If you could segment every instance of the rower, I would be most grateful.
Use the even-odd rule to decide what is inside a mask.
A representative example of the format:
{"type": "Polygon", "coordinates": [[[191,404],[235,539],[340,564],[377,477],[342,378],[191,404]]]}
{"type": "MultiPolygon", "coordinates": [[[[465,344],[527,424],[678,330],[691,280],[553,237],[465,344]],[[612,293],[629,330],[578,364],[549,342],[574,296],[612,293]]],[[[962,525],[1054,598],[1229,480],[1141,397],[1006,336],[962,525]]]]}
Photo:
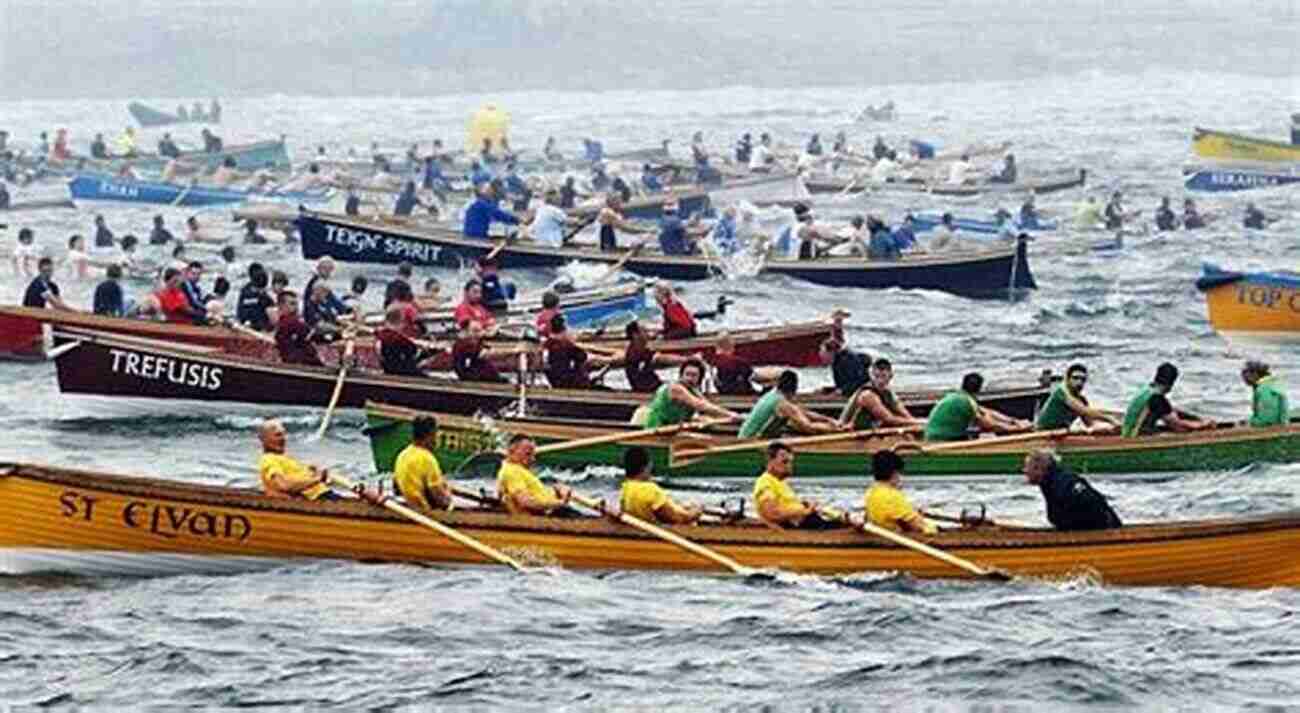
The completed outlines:
{"type": "Polygon", "coordinates": [[[677,298],[671,285],[665,282],[657,282],[654,288],[654,297],[663,314],[663,325],[659,336],[663,339],[689,339],[697,336],[697,328],[693,315],[677,298]]]}
{"type": "Polygon", "coordinates": [[[222,161],[220,165],[212,175],[210,181],[211,185],[217,187],[228,187],[237,181],[246,178],[248,175],[237,170],[237,164],[236,159],[232,156],[226,156],[222,161]]]}
{"type": "Polygon", "coordinates": [[[930,535],[939,532],[936,525],[916,511],[901,489],[901,477],[904,470],[904,460],[892,450],[882,449],[875,452],[872,457],[872,471],[874,482],[864,493],[864,509],[867,520],[876,525],[897,532],[912,532],[930,535]]]}
{"type": "Polygon", "coordinates": [[[491,361],[483,356],[484,346],[484,330],[480,321],[467,320],[460,323],[460,335],[454,343],[451,354],[454,370],[458,378],[463,381],[506,383],[506,379],[501,375],[491,361]]]}
{"type": "Polygon", "coordinates": [[[416,206],[427,207],[419,198],[416,194],[416,187],[414,181],[408,180],[404,184],[402,189],[395,201],[393,212],[394,216],[411,216],[416,206]]]}
{"type": "Polygon", "coordinates": [[[126,313],[126,301],[120,283],[122,275],[122,269],[120,265],[113,263],[106,267],[106,279],[97,286],[93,295],[92,310],[94,314],[112,317],[124,317],[126,313]]]}
{"type": "Polygon", "coordinates": [[[1292,123],[1291,128],[1291,144],[1295,146],[1300,146],[1300,113],[1293,113],[1291,116],[1292,123]]]}
{"type": "Polygon", "coordinates": [[[741,247],[737,237],[737,219],[738,209],[734,204],[726,207],[719,218],[714,224],[709,234],[709,243],[717,254],[724,256],[734,255],[741,247]]]}
{"type": "Polygon", "coordinates": [[[653,232],[653,229],[640,227],[630,222],[623,213],[623,200],[619,195],[612,193],[606,197],[605,206],[601,208],[597,216],[597,222],[599,226],[599,243],[601,251],[612,251],[618,248],[616,229],[623,232],[633,234],[643,234],[653,232]]]}
{"type": "Polygon", "coordinates": [[[466,210],[463,225],[463,232],[466,237],[488,239],[490,227],[494,221],[511,225],[517,225],[520,221],[515,215],[498,207],[496,191],[491,182],[482,185],[478,190],[476,199],[466,210]]]}
{"type": "Polygon", "coordinates": [[[902,255],[902,248],[895,240],[893,235],[887,226],[876,216],[868,216],[866,222],[866,229],[869,235],[867,254],[868,259],[891,261],[900,259],[902,255]]]}
{"type": "Polygon", "coordinates": [[[90,146],[91,157],[97,159],[105,160],[110,158],[108,151],[106,142],[102,133],[96,133],[93,141],[90,146]]]}
{"type": "Polygon", "coordinates": [[[980,374],[972,372],[963,377],[960,390],[949,393],[935,405],[926,423],[924,437],[925,441],[955,441],[967,438],[969,429],[973,426],[980,430],[1004,434],[1031,430],[1032,426],[1029,422],[1009,417],[995,410],[980,406],[976,399],[983,387],[983,378],[980,374]]]}
{"type": "Polygon", "coordinates": [[[609,360],[601,357],[589,357],[588,353],[574,342],[567,330],[566,321],[563,315],[559,314],[552,318],[548,337],[542,345],[545,352],[545,371],[548,381],[553,388],[578,389],[591,389],[600,388],[590,379],[589,370],[592,366],[601,366],[609,363],[609,360]]]}
{"type": "Polygon", "coordinates": [[[781,528],[816,529],[832,529],[841,527],[842,523],[826,519],[819,514],[817,501],[801,500],[787,482],[792,474],[795,455],[792,449],[778,440],[767,447],[767,468],[755,481],[753,492],[755,508],[760,518],[768,524],[781,528]]]}
{"type": "Polygon", "coordinates": [[[1162,197],[1160,205],[1155,214],[1155,224],[1158,231],[1172,231],[1178,229],[1178,220],[1176,215],[1172,210],[1170,203],[1170,197],[1162,197]]]}
{"type": "Polygon", "coordinates": [[[241,288],[236,309],[236,319],[239,323],[244,324],[259,332],[267,332],[272,330],[272,322],[269,312],[275,305],[275,301],[267,294],[268,275],[263,265],[253,261],[248,268],[248,283],[241,288]]]}
{"type": "MultiPolygon", "coordinates": [[[[162,245],[175,242],[175,238],[172,232],[166,228],[164,218],[161,214],[153,216],[153,225],[147,243],[151,245],[162,245]]],[[[111,245],[113,236],[104,226],[102,216],[97,216],[96,221],[97,230],[96,243],[98,247],[102,239],[111,245]],[[102,229],[108,235],[102,236],[98,231],[102,229]]]]}
{"type": "Polygon", "coordinates": [[[698,412],[704,412],[716,416],[729,418],[737,422],[743,420],[741,415],[711,402],[699,394],[699,390],[705,368],[703,362],[695,358],[690,358],[679,367],[678,381],[664,384],[656,391],[648,406],[645,425],[648,429],[688,422],[698,412]]]}
{"type": "Polygon", "coordinates": [[[647,449],[641,446],[631,446],[624,452],[623,459],[625,474],[620,491],[620,510],[624,513],[644,520],[666,524],[692,524],[698,521],[703,509],[696,505],[681,505],[675,502],[659,485],[652,481],[651,459],[647,449]]]}
{"type": "Polygon", "coordinates": [[[632,391],[640,393],[655,393],[663,384],[655,369],[670,366],[681,366],[688,358],[681,356],[654,352],[649,347],[650,337],[638,321],[634,320],[626,325],[624,332],[629,344],[624,353],[625,374],[632,391]]]}
{"type": "Polygon", "coordinates": [[[274,334],[277,350],[281,361],[287,364],[314,366],[324,366],[311,342],[312,331],[298,314],[298,295],[291,290],[286,289],[279,293],[277,302],[278,320],[274,334]]]}
{"type": "Polygon", "coordinates": [[[947,183],[953,185],[962,185],[975,182],[970,174],[973,170],[973,166],[968,155],[963,154],[959,159],[950,165],[947,183]]]}
{"type": "Polygon", "coordinates": [[[167,158],[178,158],[181,154],[179,147],[175,143],[172,139],[170,133],[164,133],[163,137],[158,143],[158,154],[167,158]]]}
{"type": "Polygon", "coordinates": [[[1035,423],[1035,429],[1042,431],[1069,428],[1077,418],[1086,426],[1092,426],[1094,421],[1106,422],[1117,428],[1123,426],[1121,422],[1100,409],[1091,407],[1083,393],[1088,377],[1088,370],[1083,364],[1075,363],[1067,368],[1065,380],[1053,388],[1048,398],[1039,411],[1035,423]]]}
{"type": "Polygon", "coordinates": [[[214,123],[219,123],[222,113],[222,108],[217,99],[213,98],[210,104],[208,115],[208,120],[214,123]]]}
{"type": "Polygon", "coordinates": [[[819,347],[819,355],[822,363],[830,365],[834,386],[822,388],[824,393],[833,393],[837,391],[844,397],[852,396],[869,381],[869,370],[872,360],[869,355],[849,349],[840,338],[831,337],[823,341],[819,347]]]}
{"type": "Polygon", "coordinates": [[[156,293],[159,305],[164,317],[167,322],[186,324],[200,324],[204,318],[204,313],[201,308],[193,307],[182,285],[184,281],[184,273],[171,266],[164,270],[162,278],[162,286],[156,293]]]}
{"type": "Polygon", "coordinates": [[[207,128],[201,129],[201,136],[203,141],[205,153],[221,153],[223,149],[223,142],[221,138],[216,135],[207,128]]]}
{"type": "Polygon", "coordinates": [[[477,261],[475,265],[476,277],[481,287],[481,298],[483,305],[491,311],[496,312],[506,311],[509,307],[509,301],[515,297],[516,288],[513,282],[502,283],[497,271],[499,263],[494,259],[485,256],[477,261]]]}
{"type": "Polygon", "coordinates": [[[1190,230],[1204,228],[1207,224],[1203,216],[1200,215],[1194,201],[1190,198],[1184,199],[1184,209],[1183,226],[1185,230],[1190,230]]]}
{"type": "Polygon", "coordinates": [[[761,134],[759,144],[753,148],[752,153],[749,158],[748,167],[751,173],[770,173],[775,160],[771,150],[771,138],[769,134],[765,132],[761,134]]]}
{"type": "Polygon", "coordinates": [[[362,312],[362,300],[368,288],[369,284],[368,278],[363,275],[358,275],[353,278],[349,292],[341,297],[340,300],[344,305],[349,313],[355,316],[361,316],[362,312]]]}
{"type": "Polygon", "coordinates": [[[559,206],[563,209],[567,210],[572,209],[576,206],[579,193],[576,187],[576,177],[572,175],[567,175],[560,188],[560,201],[559,206]]]}
{"type": "Polygon", "coordinates": [[[203,264],[198,261],[189,261],[183,274],[184,279],[181,284],[181,288],[192,310],[206,320],[206,312],[203,297],[203,292],[200,284],[203,272],[203,264]]]}
{"type": "Polygon", "coordinates": [[[758,400],[740,428],[738,436],[743,439],[759,438],[766,439],[781,438],[785,433],[789,424],[799,433],[828,433],[846,430],[838,421],[806,410],[791,401],[798,392],[798,376],[794,371],[788,369],[781,372],[774,387],[758,400]]]}
{"type": "Polygon", "coordinates": [[[664,188],[658,177],[654,173],[650,164],[647,163],[642,166],[640,181],[645,192],[650,194],[663,192],[664,188]]]}
{"type": "Polygon", "coordinates": [[[307,324],[314,325],[323,320],[332,323],[337,322],[339,316],[347,313],[347,308],[327,284],[335,270],[336,265],[332,257],[326,256],[318,260],[314,271],[305,288],[302,315],[307,324]],[[322,287],[324,292],[320,293],[322,287]]]}
{"type": "Polygon", "coordinates": [[[534,211],[532,220],[527,227],[527,235],[537,242],[548,247],[557,248],[563,247],[570,221],[566,212],[559,207],[560,195],[554,188],[546,191],[541,202],[534,211]]]}
{"type": "Polygon", "coordinates": [[[395,299],[398,292],[404,285],[406,289],[411,289],[410,279],[412,279],[414,267],[409,261],[402,261],[397,268],[397,276],[386,284],[383,305],[386,309],[395,299]]]}
{"type": "Polygon", "coordinates": [[[297,498],[326,501],[340,499],[327,487],[328,471],[312,465],[307,465],[285,454],[286,446],[286,431],[281,421],[272,419],[262,422],[257,431],[263,451],[259,461],[259,477],[263,491],[267,496],[281,498],[297,498]]]}
{"type": "Polygon", "coordinates": [[[244,244],[265,244],[269,241],[258,231],[258,222],[254,219],[250,218],[245,220],[245,231],[243,240],[244,244]]]}
{"type": "Polygon", "coordinates": [[[396,301],[385,310],[384,322],[376,332],[376,337],[379,342],[381,367],[386,374],[405,376],[424,376],[424,362],[430,355],[424,353],[414,340],[417,335],[408,310],[413,307],[410,302],[396,301]]]}
{"type": "Polygon", "coordinates": [[[671,199],[663,204],[663,216],[660,221],[658,240],[660,248],[664,255],[677,256],[697,255],[700,251],[697,241],[709,231],[709,227],[698,223],[698,217],[692,219],[689,224],[683,221],[679,214],[679,202],[675,199],[671,199]]]}
{"type": "Polygon", "coordinates": [[[483,290],[482,283],[477,279],[470,279],[464,286],[462,302],[457,305],[453,313],[453,319],[459,326],[471,321],[479,323],[487,333],[494,333],[496,329],[496,318],[492,313],[483,303],[483,290]]]}
{"type": "Polygon", "coordinates": [[[59,287],[53,280],[54,266],[53,260],[49,257],[41,257],[37,262],[38,273],[29,284],[24,294],[23,307],[50,308],[72,312],[78,311],[68,305],[61,299],[59,287]]]}
{"type": "Polygon", "coordinates": [[[1023,469],[1027,484],[1039,486],[1045,502],[1047,519],[1059,531],[1099,530],[1122,527],[1122,522],[1109,504],[1106,497],[1097,491],[1084,479],[1063,468],[1055,454],[1050,449],[1038,449],[1026,456],[1023,469]]]}
{"type": "Polygon", "coordinates": [[[1122,202],[1122,192],[1115,191],[1105,208],[1104,214],[1105,218],[1105,227],[1109,230],[1117,230],[1122,229],[1126,216],[1122,202]]]}
{"type": "Polygon", "coordinates": [[[1241,372],[1242,379],[1252,390],[1252,413],[1247,425],[1259,428],[1287,425],[1290,421],[1289,401],[1286,393],[1277,382],[1266,362],[1247,361],[1241,372]]]}
{"type": "Polygon", "coordinates": [[[870,382],[862,386],[846,403],[839,420],[851,430],[865,430],[883,427],[898,427],[923,426],[925,421],[913,416],[890,388],[893,376],[892,365],[888,359],[878,358],[870,367],[870,382]]]}
{"type": "Polygon", "coordinates": [[[1074,223],[1077,228],[1086,230],[1095,228],[1103,223],[1102,210],[1098,204],[1096,196],[1090,195],[1085,198],[1084,202],[1077,206],[1074,216],[1074,223]]]}
{"type": "Polygon", "coordinates": [[[425,510],[447,510],[452,502],[452,492],[449,484],[444,477],[437,459],[433,452],[437,442],[437,424],[434,418],[427,416],[417,416],[412,423],[412,441],[399,453],[394,466],[394,487],[407,502],[425,510]]]}
{"type": "Polygon", "coordinates": [[[1243,222],[1244,227],[1248,229],[1265,229],[1272,223],[1280,219],[1276,217],[1270,217],[1265,214],[1252,202],[1247,202],[1243,222]]]}
{"type": "Polygon", "coordinates": [[[1172,389],[1179,375],[1179,371],[1173,364],[1166,362],[1158,367],[1153,382],[1138,393],[1128,405],[1122,425],[1122,435],[1130,438],[1157,433],[1161,422],[1170,430],[1180,432],[1205,430],[1214,428],[1214,423],[1200,420],[1176,411],[1166,396],[1172,389]]]}
{"type": "Polygon", "coordinates": [[[990,177],[990,182],[995,183],[1008,184],[1012,184],[1016,183],[1018,176],[1018,171],[1014,155],[1009,153],[1005,157],[1003,166],[1000,172],[990,177]]]}
{"type": "Polygon", "coordinates": [[[613,175],[610,185],[610,191],[621,196],[625,202],[631,202],[633,195],[631,187],[623,178],[622,175],[617,173],[613,175]]]}
{"type": "Polygon", "coordinates": [[[713,353],[707,358],[714,368],[715,383],[718,393],[722,395],[753,396],[759,393],[754,384],[762,384],[771,383],[777,375],[771,373],[772,369],[763,370],[754,368],[749,361],[736,354],[734,338],[727,332],[722,332],[718,336],[713,353]]]}
{"type": "Polygon", "coordinates": [[[115,238],[114,233],[107,228],[103,215],[96,215],[94,219],[95,232],[94,239],[94,243],[96,250],[106,250],[114,247],[115,238]]]}
{"type": "Polygon", "coordinates": [[[507,511],[512,514],[550,515],[565,508],[572,494],[570,490],[561,484],[551,488],[544,485],[530,469],[534,461],[535,444],[531,438],[522,434],[516,434],[510,439],[505,460],[500,467],[497,477],[498,496],[507,511]]]}
{"type": "Polygon", "coordinates": [[[0,177],[0,211],[9,210],[11,203],[11,196],[5,183],[3,177],[0,177]]]}
{"type": "Polygon", "coordinates": [[[926,243],[926,250],[935,253],[944,252],[958,247],[958,240],[955,233],[957,229],[953,214],[949,212],[942,213],[940,222],[934,229],[931,236],[926,243]]]}
{"type": "Polygon", "coordinates": [[[804,152],[811,156],[821,156],[824,151],[818,134],[814,133],[810,138],[804,152]]]}
{"type": "Polygon", "coordinates": [[[735,159],[738,164],[749,164],[752,157],[753,150],[751,133],[746,131],[738,141],[735,150],[735,159]]]}
{"type": "Polygon", "coordinates": [[[72,158],[71,150],[68,145],[68,132],[66,128],[61,128],[56,131],[56,139],[48,155],[48,160],[53,162],[66,161],[72,158]]]}
{"type": "Polygon", "coordinates": [[[1028,229],[1039,228],[1042,217],[1041,213],[1036,209],[1034,196],[1031,192],[1026,198],[1020,209],[1019,216],[1019,224],[1021,228],[1028,229]]]}
{"type": "Polygon", "coordinates": [[[137,149],[134,129],[127,126],[117,140],[116,145],[118,157],[132,158],[137,155],[137,149]]]}
{"type": "Polygon", "coordinates": [[[556,147],[556,139],[552,136],[548,136],[544,145],[543,152],[543,156],[549,161],[563,161],[563,156],[556,147]]]}

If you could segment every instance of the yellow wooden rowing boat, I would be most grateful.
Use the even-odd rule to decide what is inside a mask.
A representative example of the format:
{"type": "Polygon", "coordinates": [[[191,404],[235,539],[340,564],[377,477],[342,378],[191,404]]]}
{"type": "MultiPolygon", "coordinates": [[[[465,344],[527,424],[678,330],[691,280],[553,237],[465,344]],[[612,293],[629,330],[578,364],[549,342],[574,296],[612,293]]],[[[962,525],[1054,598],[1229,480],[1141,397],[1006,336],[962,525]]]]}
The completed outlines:
{"type": "Polygon", "coordinates": [[[1279,141],[1250,137],[1234,133],[1195,128],[1192,143],[1193,152],[1197,155],[1206,158],[1230,161],[1281,162],[1285,163],[1300,162],[1300,146],[1279,141]]]}
{"type": "MultiPolygon", "coordinates": [[[[256,491],[23,464],[0,465],[0,568],[9,573],[52,571],[98,574],[147,574],[240,571],[311,559],[458,564],[487,563],[480,555],[363,501],[311,502],[271,498],[256,491]]],[[[1110,531],[1066,533],[1034,529],[952,531],[920,539],[960,557],[1021,576],[1056,578],[1085,575],[1118,585],[1197,585],[1254,588],[1300,585],[1300,511],[1270,515],[1130,526],[1110,531]]],[[[660,540],[605,519],[516,516],[489,510],[459,510],[432,516],[499,550],[533,555],[569,568],[669,570],[712,570],[717,566],[660,540]]],[[[897,570],[924,578],[969,577],[968,573],[900,546],[853,531],[776,531],[753,522],[734,525],[673,527],[673,531],[749,566],[823,574],[897,570]]]]}

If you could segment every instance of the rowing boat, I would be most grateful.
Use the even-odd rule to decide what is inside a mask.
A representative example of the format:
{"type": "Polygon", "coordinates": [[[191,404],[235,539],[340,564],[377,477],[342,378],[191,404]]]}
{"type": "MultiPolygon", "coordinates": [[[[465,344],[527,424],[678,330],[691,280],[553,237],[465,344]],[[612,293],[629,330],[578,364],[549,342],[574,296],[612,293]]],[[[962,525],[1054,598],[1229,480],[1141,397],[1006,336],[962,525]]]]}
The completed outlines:
{"type": "Polygon", "coordinates": [[[97,200],[193,207],[241,203],[250,200],[295,203],[316,203],[328,201],[332,195],[331,191],[315,192],[292,191],[288,192],[261,192],[197,185],[187,185],[135,180],[99,175],[81,174],[68,183],[71,197],[76,200],[97,200]]]}
{"type": "MultiPolygon", "coordinates": [[[[56,341],[77,345],[59,353],[54,360],[61,393],[138,400],[155,405],[167,401],[230,402],[266,405],[318,408],[330,402],[337,378],[337,368],[288,365],[218,351],[174,346],[152,340],[116,336],[84,330],[64,329],[55,331],[56,341]]],[[[516,404],[519,393],[514,384],[476,382],[434,377],[404,377],[357,370],[349,374],[340,392],[339,407],[361,409],[368,400],[453,414],[494,413],[516,404]]],[[[610,390],[581,390],[529,387],[526,396],[529,408],[547,416],[627,422],[635,410],[649,400],[649,394],[610,390]]],[[[1006,414],[1022,418],[1031,417],[1048,392],[1045,384],[986,388],[981,402],[1006,414]]],[[[810,394],[799,399],[800,403],[819,412],[838,414],[845,400],[837,395],[810,394]]],[[[939,391],[900,392],[899,397],[917,413],[925,413],[944,394],[939,391]]],[[[728,408],[741,412],[753,408],[755,396],[725,396],[715,399],[728,408]]]]}
{"type": "MultiPolygon", "coordinates": [[[[829,258],[813,260],[773,259],[764,263],[763,272],[835,287],[931,289],[977,298],[1000,298],[1036,287],[1028,262],[1026,242],[940,255],[910,255],[895,261],[865,261],[860,258],[829,258]]],[[[496,249],[498,242],[465,236],[461,232],[434,227],[385,225],[359,218],[303,210],[297,221],[304,259],[314,260],[327,256],[343,262],[394,264],[406,261],[424,265],[459,266],[496,249]]],[[[624,251],[605,251],[585,246],[553,247],[521,239],[501,247],[497,257],[504,268],[554,268],[579,260],[613,265],[625,260],[626,269],[638,275],[675,280],[703,280],[722,273],[721,265],[708,256],[666,255],[645,250],[629,258],[624,251]]]]}
{"type": "MultiPolygon", "coordinates": [[[[975,218],[959,217],[954,217],[954,225],[957,231],[985,234],[999,234],[1002,225],[997,221],[992,219],[987,220],[975,218]]],[[[919,233],[932,230],[942,223],[942,213],[936,212],[922,212],[913,215],[915,231],[919,233]]],[[[1018,220],[1013,222],[1012,227],[1018,232],[1023,231],[1028,232],[1053,231],[1057,229],[1058,225],[1056,221],[1039,221],[1032,224],[1021,224],[1018,220]]]]}
{"type": "Polygon", "coordinates": [[[1231,192],[1289,185],[1300,183],[1300,167],[1293,166],[1285,168],[1253,169],[1210,167],[1193,170],[1185,179],[1185,187],[1189,190],[1208,192],[1231,192]]]}
{"type": "MultiPolygon", "coordinates": [[[[447,564],[491,564],[483,555],[429,532],[420,525],[359,500],[315,502],[269,497],[252,490],[28,464],[11,464],[0,470],[0,571],[11,574],[55,572],[94,575],[146,575],[242,572],[324,559],[447,564]]],[[[1064,578],[1087,577],[1109,585],[1259,588],[1300,586],[1300,512],[1286,512],[1255,516],[1133,525],[1111,530],[1062,533],[1044,529],[991,529],[957,530],[918,538],[951,554],[1025,577],[1064,578]]],[[[718,563],[691,555],[660,539],[601,517],[537,517],[471,508],[427,515],[493,548],[532,554],[570,569],[717,571],[718,563]]],[[[920,578],[961,578],[972,574],[915,551],[847,529],[824,531],[775,530],[747,519],[731,525],[671,526],[669,530],[749,566],[828,575],[868,571],[901,571],[920,578]]]]}
{"type": "Polygon", "coordinates": [[[1204,158],[1241,161],[1282,162],[1294,163],[1300,161],[1300,145],[1279,141],[1246,136],[1241,134],[1200,128],[1193,129],[1192,148],[1195,154],[1204,158]]]}
{"type": "Polygon", "coordinates": [[[1196,282],[1197,288],[1204,292],[1210,321],[1215,330],[1225,337],[1235,340],[1276,344],[1300,344],[1300,276],[1294,273],[1272,272],[1247,273],[1224,270],[1215,265],[1206,263],[1202,266],[1203,274],[1196,282]]]}
{"type": "Polygon", "coordinates": [[[159,110],[137,101],[128,104],[128,111],[137,122],[144,128],[176,124],[194,123],[205,124],[215,124],[220,122],[220,118],[215,118],[202,113],[198,117],[188,116],[182,119],[179,115],[159,110]]]}
{"type": "MultiPolygon", "coordinates": [[[[1137,475],[1183,471],[1236,469],[1258,462],[1292,463],[1300,460],[1300,424],[1271,428],[1230,428],[1194,433],[1163,433],[1139,439],[1082,434],[982,445],[976,440],[960,450],[906,456],[908,476],[927,479],[960,476],[993,476],[1020,473],[1025,456],[1037,448],[1053,447],[1069,469],[1088,475],[1137,475]]],[[[742,443],[734,434],[712,432],[636,438],[538,455],[541,463],[556,467],[580,469],[589,465],[621,466],[624,450],[634,444],[648,448],[658,476],[673,478],[754,478],[766,463],[765,440],[754,441],[755,448],[674,460],[669,453],[675,441],[682,454],[708,447],[724,448],[742,443]]],[[[551,419],[496,419],[489,426],[481,420],[433,413],[440,427],[436,452],[444,467],[454,468],[480,450],[494,448],[502,434],[526,434],[543,444],[616,434],[627,429],[627,425],[551,419]]],[[[796,475],[801,478],[863,477],[870,473],[872,454],[910,439],[889,429],[857,439],[798,448],[796,475]]],[[[367,430],[377,471],[390,472],[399,451],[410,443],[410,422],[422,412],[374,402],[367,405],[367,430]]]]}
{"type": "Polygon", "coordinates": [[[7,208],[0,208],[0,213],[57,208],[76,208],[75,203],[68,199],[51,199],[20,201],[11,203],[7,208]]]}
{"type": "Polygon", "coordinates": [[[811,193],[839,193],[847,190],[851,192],[870,191],[924,193],[941,196],[960,197],[975,197],[987,194],[1025,193],[1039,195],[1068,190],[1084,186],[1087,179],[1087,170],[1081,168],[1057,172],[1047,175],[1031,178],[1015,183],[997,183],[989,181],[967,184],[951,184],[941,180],[917,180],[892,181],[881,184],[871,182],[865,179],[826,179],[810,180],[805,183],[811,193]]]}
{"type": "MultiPolygon", "coordinates": [[[[238,170],[254,170],[267,168],[288,169],[291,165],[284,139],[261,141],[247,144],[226,146],[220,152],[207,152],[202,150],[182,151],[176,159],[180,163],[206,170],[216,169],[228,158],[234,159],[238,170]]],[[[114,175],[127,165],[146,171],[160,171],[169,159],[154,153],[143,152],[132,158],[112,158],[103,160],[81,157],[64,161],[53,161],[48,164],[48,169],[71,176],[88,171],[94,171],[114,175]]]]}

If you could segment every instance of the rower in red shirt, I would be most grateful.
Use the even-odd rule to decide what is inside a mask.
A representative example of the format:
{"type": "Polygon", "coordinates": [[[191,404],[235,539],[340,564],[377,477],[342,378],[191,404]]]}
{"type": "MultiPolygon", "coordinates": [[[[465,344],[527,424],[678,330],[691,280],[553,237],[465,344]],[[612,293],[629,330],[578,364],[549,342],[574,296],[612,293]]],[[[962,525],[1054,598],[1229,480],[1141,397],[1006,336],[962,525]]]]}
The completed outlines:
{"type": "Polygon", "coordinates": [[[490,360],[483,356],[484,346],[483,341],[484,331],[480,323],[476,321],[461,322],[461,335],[453,345],[452,352],[453,368],[459,379],[466,381],[475,381],[505,383],[506,379],[502,376],[490,360]]]}
{"type": "Polygon", "coordinates": [[[543,344],[546,355],[546,365],[545,370],[549,384],[554,388],[577,389],[605,388],[592,382],[589,370],[594,366],[603,366],[609,363],[608,359],[600,357],[589,357],[588,353],[574,342],[567,331],[564,315],[557,315],[551,320],[550,335],[543,344]]]}
{"type": "Polygon", "coordinates": [[[542,304],[543,310],[538,314],[535,322],[538,334],[542,337],[546,337],[550,335],[550,328],[552,319],[561,314],[559,307],[559,296],[555,292],[548,290],[542,295],[542,304]]]}
{"type": "Polygon", "coordinates": [[[282,363],[315,366],[324,366],[310,340],[312,331],[298,314],[299,299],[296,293],[290,290],[283,290],[278,296],[278,311],[279,317],[275,332],[275,341],[282,363]]]}
{"type": "Polygon", "coordinates": [[[456,307],[453,317],[457,325],[462,325],[468,322],[477,322],[486,334],[493,334],[496,329],[496,318],[482,302],[482,284],[477,280],[470,280],[465,285],[462,302],[456,307]]]}
{"type": "Polygon", "coordinates": [[[661,333],[661,339],[687,339],[697,336],[697,329],[694,317],[684,304],[677,299],[671,286],[662,282],[655,286],[654,291],[656,300],[663,312],[663,327],[661,333]]]}
{"type": "Polygon", "coordinates": [[[195,324],[202,318],[202,314],[193,308],[181,286],[183,276],[181,272],[175,268],[167,268],[164,273],[164,286],[156,295],[162,312],[167,322],[186,324],[195,324]]]}
{"type": "Polygon", "coordinates": [[[719,394],[728,395],[757,395],[760,389],[755,388],[755,384],[764,385],[774,383],[779,376],[781,370],[777,368],[754,368],[749,361],[736,354],[734,340],[729,334],[725,332],[719,335],[713,354],[707,359],[715,368],[716,387],[719,394]]]}
{"type": "Polygon", "coordinates": [[[671,366],[679,366],[687,361],[689,357],[667,354],[659,354],[649,348],[650,337],[635,319],[627,325],[624,331],[629,344],[624,353],[625,374],[632,390],[639,393],[655,393],[663,383],[655,369],[671,366]]]}

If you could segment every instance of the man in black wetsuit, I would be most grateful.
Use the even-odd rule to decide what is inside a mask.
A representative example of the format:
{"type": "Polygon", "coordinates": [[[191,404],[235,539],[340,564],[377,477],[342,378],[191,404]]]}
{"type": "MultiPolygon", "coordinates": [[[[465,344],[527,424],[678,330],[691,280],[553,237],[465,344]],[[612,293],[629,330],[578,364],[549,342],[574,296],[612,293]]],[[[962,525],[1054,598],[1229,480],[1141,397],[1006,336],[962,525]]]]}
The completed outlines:
{"type": "Polygon", "coordinates": [[[1172,231],[1178,229],[1178,219],[1176,215],[1172,210],[1169,197],[1162,197],[1160,205],[1155,214],[1155,222],[1157,230],[1162,231],[1172,231]]]}
{"type": "Polygon", "coordinates": [[[1094,530],[1117,528],[1123,526],[1121,520],[1110,506],[1106,497],[1097,491],[1084,479],[1062,468],[1055,454],[1046,448],[1029,453],[1025,460],[1023,470],[1027,483],[1039,487],[1043,495],[1047,511],[1047,518],[1056,529],[1061,531],[1094,530]]]}

